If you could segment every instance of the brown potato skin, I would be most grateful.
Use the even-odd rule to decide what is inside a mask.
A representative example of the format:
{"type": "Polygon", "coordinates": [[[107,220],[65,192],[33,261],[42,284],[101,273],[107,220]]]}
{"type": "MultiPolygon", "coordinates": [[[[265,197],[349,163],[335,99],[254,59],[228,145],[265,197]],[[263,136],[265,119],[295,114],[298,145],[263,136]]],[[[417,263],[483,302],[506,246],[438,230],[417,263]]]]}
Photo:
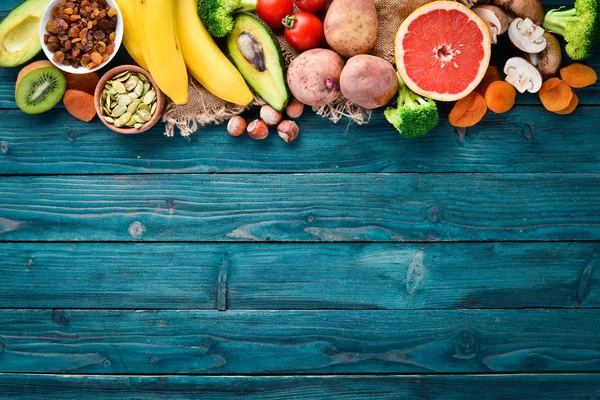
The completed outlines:
{"type": "Polygon", "coordinates": [[[287,80],[289,88],[294,98],[307,105],[314,107],[320,107],[333,102],[339,98],[341,94],[340,87],[340,76],[345,64],[343,59],[339,55],[333,51],[325,49],[312,49],[301,54],[295,59],[292,62],[288,68],[287,75],[287,80]]]}
{"type": "Polygon", "coordinates": [[[373,48],[376,43],[379,23],[376,9],[372,0],[333,0],[325,18],[324,25],[324,32],[326,40],[330,47],[344,58],[350,58],[356,55],[369,53],[373,48]]]}
{"type": "Polygon", "coordinates": [[[366,109],[374,109],[387,105],[391,99],[395,96],[398,90],[398,80],[395,69],[391,63],[381,58],[369,55],[357,55],[348,60],[342,72],[340,80],[340,85],[342,93],[349,101],[366,109]]]}

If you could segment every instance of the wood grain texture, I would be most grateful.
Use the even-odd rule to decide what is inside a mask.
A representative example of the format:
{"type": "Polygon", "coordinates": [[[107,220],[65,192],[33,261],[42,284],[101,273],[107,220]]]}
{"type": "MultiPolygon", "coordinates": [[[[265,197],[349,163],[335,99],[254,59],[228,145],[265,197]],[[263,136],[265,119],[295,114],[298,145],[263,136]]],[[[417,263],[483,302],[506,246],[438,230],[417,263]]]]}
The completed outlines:
{"type": "Polygon", "coordinates": [[[58,110],[39,116],[27,116],[17,111],[0,111],[0,140],[4,145],[4,151],[0,151],[0,174],[70,174],[196,172],[258,173],[275,172],[543,172],[600,172],[600,155],[597,150],[600,133],[596,107],[580,107],[572,116],[556,116],[536,107],[521,107],[506,115],[488,115],[486,123],[470,129],[469,133],[462,141],[445,119],[433,134],[414,140],[402,139],[379,113],[374,115],[369,126],[352,125],[345,136],[346,124],[333,125],[312,114],[302,118],[302,137],[292,146],[275,137],[263,141],[254,141],[248,137],[232,138],[222,126],[206,127],[189,142],[183,138],[167,138],[163,136],[163,127],[158,126],[140,137],[117,135],[97,123],[88,124],[76,121],[64,111],[58,110]]]}
{"type": "Polygon", "coordinates": [[[172,310],[155,311],[101,310],[0,310],[0,336],[2,343],[0,358],[0,372],[45,373],[159,374],[274,374],[349,373],[452,373],[565,371],[576,372],[592,372],[600,369],[600,343],[597,339],[600,326],[597,310],[510,310],[308,311],[194,311],[172,310]]]}
{"type": "Polygon", "coordinates": [[[317,174],[308,175],[160,175],[80,177],[74,176],[50,177],[6,177],[0,180],[0,239],[14,241],[321,241],[329,242],[386,241],[396,242],[417,241],[493,241],[600,240],[600,176],[596,174],[432,174],[425,176],[417,174],[398,175],[376,174],[317,174]]]}
{"type": "Polygon", "coordinates": [[[217,297],[222,304],[221,309],[239,310],[326,309],[437,309],[566,307],[597,308],[600,304],[598,252],[600,245],[596,243],[469,243],[412,245],[404,244],[165,244],[0,244],[0,272],[0,308],[217,309],[217,297]]]}
{"type": "Polygon", "coordinates": [[[503,400],[525,399],[532,400],[569,400],[596,399],[600,394],[600,378],[597,374],[553,375],[508,375],[488,376],[474,375],[440,376],[310,376],[230,377],[164,376],[81,376],[17,375],[0,375],[0,392],[12,400],[30,400],[37,397],[46,400],[80,400],[81,398],[107,400],[118,398],[124,400],[188,400],[195,399],[218,400],[237,398],[252,400],[392,400],[403,399],[426,400],[468,400],[472,399],[503,400]]]}

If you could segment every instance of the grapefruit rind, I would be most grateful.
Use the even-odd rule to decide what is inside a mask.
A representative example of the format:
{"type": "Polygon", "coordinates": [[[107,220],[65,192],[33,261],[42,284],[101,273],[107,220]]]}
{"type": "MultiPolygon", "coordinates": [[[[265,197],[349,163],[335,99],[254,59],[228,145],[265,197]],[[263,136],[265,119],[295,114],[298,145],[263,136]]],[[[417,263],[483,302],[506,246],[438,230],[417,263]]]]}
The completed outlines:
{"type": "Polygon", "coordinates": [[[409,88],[414,92],[422,96],[430,98],[434,100],[448,102],[455,101],[465,97],[475,89],[483,79],[489,65],[491,54],[491,42],[488,28],[484,21],[475,13],[467,7],[457,2],[451,1],[434,1],[418,8],[405,19],[398,30],[395,40],[395,58],[397,69],[402,79],[409,88]],[[415,82],[410,77],[406,69],[404,62],[404,48],[402,44],[404,38],[408,31],[409,26],[418,18],[423,15],[435,10],[456,10],[462,12],[471,20],[477,24],[482,34],[482,40],[481,44],[484,52],[484,56],[480,63],[478,72],[475,77],[466,88],[458,93],[442,93],[423,89],[415,82]]]}

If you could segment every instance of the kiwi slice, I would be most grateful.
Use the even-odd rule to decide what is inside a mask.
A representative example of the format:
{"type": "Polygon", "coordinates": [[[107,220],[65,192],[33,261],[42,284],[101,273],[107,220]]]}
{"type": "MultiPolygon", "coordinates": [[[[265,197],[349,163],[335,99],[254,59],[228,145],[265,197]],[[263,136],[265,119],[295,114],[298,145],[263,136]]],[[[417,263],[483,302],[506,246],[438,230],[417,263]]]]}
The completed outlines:
{"type": "Polygon", "coordinates": [[[60,70],[51,66],[35,69],[23,76],[17,84],[16,93],[16,104],[22,111],[28,114],[39,114],[50,110],[61,100],[65,92],[67,83],[66,79],[60,70]]]}

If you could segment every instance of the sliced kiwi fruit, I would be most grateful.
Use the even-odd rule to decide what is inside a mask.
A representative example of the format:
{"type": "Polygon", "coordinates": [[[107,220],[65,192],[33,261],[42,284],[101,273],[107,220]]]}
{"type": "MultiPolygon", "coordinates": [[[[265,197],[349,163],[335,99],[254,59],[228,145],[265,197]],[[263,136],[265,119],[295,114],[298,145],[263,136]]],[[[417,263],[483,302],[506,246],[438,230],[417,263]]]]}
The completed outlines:
{"type": "Polygon", "coordinates": [[[38,114],[46,112],[53,108],[62,98],[65,92],[67,83],[63,73],[58,69],[52,66],[40,66],[42,67],[32,69],[24,74],[20,74],[16,89],[16,104],[22,111],[28,114],[38,114]]]}

